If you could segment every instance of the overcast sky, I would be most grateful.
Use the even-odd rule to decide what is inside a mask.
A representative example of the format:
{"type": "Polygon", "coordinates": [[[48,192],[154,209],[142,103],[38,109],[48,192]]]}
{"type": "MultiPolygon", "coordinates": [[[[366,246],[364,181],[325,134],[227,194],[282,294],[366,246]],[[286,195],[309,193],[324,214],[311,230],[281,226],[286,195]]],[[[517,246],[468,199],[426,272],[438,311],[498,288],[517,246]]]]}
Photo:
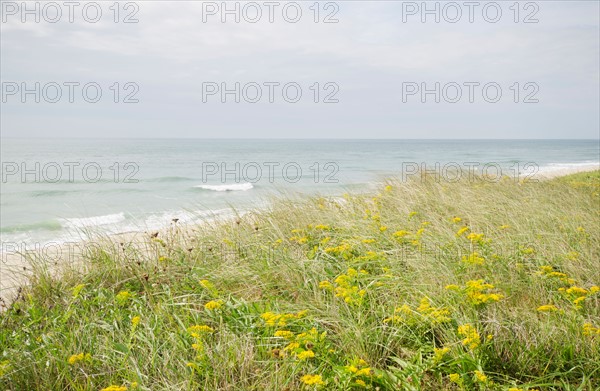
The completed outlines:
{"type": "MultiPolygon", "coordinates": [[[[58,1],[62,14],[59,20],[55,8],[40,3],[39,23],[21,9],[21,2],[2,1],[1,50],[2,107],[0,124],[2,137],[80,137],[329,138],[599,138],[599,119],[599,1],[521,2],[517,15],[513,2],[499,2],[502,14],[482,0],[474,10],[457,1],[458,7],[439,1],[440,21],[436,23],[433,15],[422,15],[421,2],[363,1],[320,3],[318,17],[312,0],[286,6],[285,1],[271,8],[258,1],[262,14],[259,19],[256,7],[240,2],[240,23],[236,23],[233,15],[223,15],[221,3],[144,1],[121,5],[117,16],[111,2],[101,2],[102,15],[95,24],[95,6],[86,7],[87,20],[82,16],[84,2],[73,10],[73,23],[69,23],[69,9],[58,1]],[[83,98],[82,85],[96,82],[103,94],[97,103],[89,103],[83,98]],[[222,86],[234,91],[236,82],[240,83],[240,103],[233,93],[221,96],[222,86]],[[23,87],[34,90],[36,82],[40,83],[39,104],[34,93],[22,95],[23,87]],[[438,104],[434,92],[421,96],[422,87],[435,91],[436,82],[440,83],[438,104]],[[56,99],[57,84],[62,94],[57,103],[48,102],[56,99]],[[69,102],[69,84],[73,90],[73,102],[69,102]],[[139,103],[123,103],[128,96],[139,103]],[[303,13],[296,18],[297,4],[303,13]],[[122,23],[128,17],[137,23],[122,23]],[[257,97],[257,84],[263,95],[257,97]]],[[[96,89],[89,87],[85,98],[94,101],[96,89]]]]}

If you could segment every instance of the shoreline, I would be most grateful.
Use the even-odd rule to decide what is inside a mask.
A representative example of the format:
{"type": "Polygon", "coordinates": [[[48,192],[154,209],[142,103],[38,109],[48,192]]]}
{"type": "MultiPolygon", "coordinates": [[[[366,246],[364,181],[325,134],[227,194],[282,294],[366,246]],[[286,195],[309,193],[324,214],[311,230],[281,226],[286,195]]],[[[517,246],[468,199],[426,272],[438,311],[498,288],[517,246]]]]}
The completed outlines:
{"type": "MultiPolygon", "coordinates": [[[[145,230],[137,230],[106,235],[98,233],[89,239],[77,241],[50,242],[32,249],[24,249],[25,243],[17,243],[23,247],[13,252],[5,252],[4,242],[0,254],[0,311],[4,310],[18,298],[18,293],[23,285],[28,283],[29,276],[33,268],[32,263],[41,258],[55,260],[54,265],[43,265],[54,272],[69,264],[75,265],[81,263],[84,252],[91,249],[112,245],[114,250],[118,250],[116,244],[134,246],[139,250],[148,251],[149,247],[153,245],[153,239],[170,238],[188,244],[192,234],[198,231],[209,228],[214,224],[234,223],[236,219],[256,211],[254,210],[238,212],[233,209],[224,215],[215,215],[200,222],[186,223],[178,223],[174,218],[169,225],[159,229],[145,230]],[[49,253],[49,249],[56,252],[58,253],[49,253]]],[[[591,162],[580,167],[558,168],[550,172],[534,174],[531,178],[541,180],[549,180],[574,174],[600,170],[600,165],[591,162]]]]}

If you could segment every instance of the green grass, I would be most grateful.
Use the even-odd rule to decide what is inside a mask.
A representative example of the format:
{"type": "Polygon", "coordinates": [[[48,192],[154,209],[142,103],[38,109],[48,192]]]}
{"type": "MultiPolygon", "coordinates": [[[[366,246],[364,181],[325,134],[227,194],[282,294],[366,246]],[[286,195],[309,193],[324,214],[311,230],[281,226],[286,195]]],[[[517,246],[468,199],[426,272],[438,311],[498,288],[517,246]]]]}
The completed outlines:
{"type": "Polygon", "coordinates": [[[279,199],[267,210],[245,215],[234,221],[197,227],[191,232],[174,229],[140,249],[135,243],[114,244],[86,253],[84,265],[65,266],[57,276],[37,261],[30,287],[0,317],[0,390],[99,390],[113,385],[142,390],[361,390],[509,390],[597,390],[600,386],[600,261],[600,171],[541,182],[516,183],[510,180],[438,183],[431,179],[402,184],[391,179],[377,194],[346,195],[341,201],[329,198],[279,199]],[[211,327],[191,329],[195,325],[211,327]]]}

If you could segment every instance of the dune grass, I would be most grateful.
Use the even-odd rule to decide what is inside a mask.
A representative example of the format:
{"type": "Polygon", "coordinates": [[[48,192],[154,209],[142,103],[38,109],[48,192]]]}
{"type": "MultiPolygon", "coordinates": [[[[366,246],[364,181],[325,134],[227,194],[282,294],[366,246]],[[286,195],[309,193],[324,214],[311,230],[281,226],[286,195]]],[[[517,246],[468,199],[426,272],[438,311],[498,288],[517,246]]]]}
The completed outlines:
{"type": "Polygon", "coordinates": [[[394,180],[383,183],[377,194],[357,194],[336,198],[279,199],[268,209],[223,223],[196,227],[192,230],[174,229],[151,240],[143,251],[132,243],[115,243],[87,253],[83,265],[65,266],[58,277],[37,262],[31,284],[0,317],[0,390],[362,390],[598,390],[600,386],[600,171],[536,183],[504,180],[492,184],[480,178],[451,184],[426,178],[404,184],[394,180]]]}

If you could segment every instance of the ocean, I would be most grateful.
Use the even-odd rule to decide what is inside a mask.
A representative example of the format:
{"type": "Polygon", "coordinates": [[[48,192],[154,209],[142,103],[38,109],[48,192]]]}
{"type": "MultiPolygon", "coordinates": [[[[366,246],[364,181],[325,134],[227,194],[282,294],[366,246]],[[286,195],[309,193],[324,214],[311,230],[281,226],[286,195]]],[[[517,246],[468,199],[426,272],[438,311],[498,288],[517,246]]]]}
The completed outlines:
{"type": "Polygon", "coordinates": [[[425,168],[439,180],[456,181],[456,169],[461,168],[464,173],[485,173],[492,181],[501,174],[519,180],[536,172],[544,174],[584,167],[598,167],[600,146],[598,140],[210,140],[191,139],[1,139],[2,180],[0,194],[0,233],[3,251],[17,245],[32,248],[40,244],[83,240],[95,233],[110,234],[158,229],[169,225],[174,218],[185,224],[265,206],[272,195],[309,194],[336,195],[370,188],[390,175],[404,179],[417,176],[415,170],[425,168]]]}

